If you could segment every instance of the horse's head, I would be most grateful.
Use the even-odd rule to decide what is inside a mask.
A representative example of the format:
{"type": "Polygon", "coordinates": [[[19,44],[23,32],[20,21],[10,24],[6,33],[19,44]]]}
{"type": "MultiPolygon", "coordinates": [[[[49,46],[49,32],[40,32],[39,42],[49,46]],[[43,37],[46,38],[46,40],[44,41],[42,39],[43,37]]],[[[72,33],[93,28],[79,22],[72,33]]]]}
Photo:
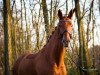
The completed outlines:
{"type": "Polygon", "coordinates": [[[72,20],[71,19],[75,10],[76,9],[72,9],[69,13],[68,16],[63,16],[61,10],[58,10],[59,23],[58,24],[59,31],[63,45],[66,47],[68,47],[68,42],[69,44],[71,37],[72,39],[72,28],[73,30],[72,20]]]}

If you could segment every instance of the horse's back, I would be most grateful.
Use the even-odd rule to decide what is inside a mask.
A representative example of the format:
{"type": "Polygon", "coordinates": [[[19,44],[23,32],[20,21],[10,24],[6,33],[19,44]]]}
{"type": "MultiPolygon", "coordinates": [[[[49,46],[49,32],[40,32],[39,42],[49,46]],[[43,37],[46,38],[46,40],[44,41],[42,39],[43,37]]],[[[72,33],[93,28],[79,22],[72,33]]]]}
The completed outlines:
{"type": "Polygon", "coordinates": [[[35,58],[37,54],[31,54],[27,55],[26,59],[34,59],[35,58]]]}
{"type": "Polygon", "coordinates": [[[22,55],[18,58],[14,64],[13,69],[13,75],[18,75],[18,70],[20,62],[21,62],[26,55],[27,54],[24,54],[22,55]]]}
{"type": "MultiPolygon", "coordinates": [[[[31,66],[34,66],[33,64],[34,64],[34,58],[36,57],[37,54],[25,54],[19,57],[15,63],[13,67],[13,75],[26,75],[26,73],[25,74],[22,74],[23,72],[20,71],[28,72],[27,71],[33,71],[34,70],[34,67],[31,66]],[[33,68],[31,69],[31,67],[33,68]],[[27,70],[25,70],[26,68],[27,70]]],[[[29,73],[31,73],[29,72],[29,73]]],[[[30,75],[30,74],[29,74],[30,75]]]]}

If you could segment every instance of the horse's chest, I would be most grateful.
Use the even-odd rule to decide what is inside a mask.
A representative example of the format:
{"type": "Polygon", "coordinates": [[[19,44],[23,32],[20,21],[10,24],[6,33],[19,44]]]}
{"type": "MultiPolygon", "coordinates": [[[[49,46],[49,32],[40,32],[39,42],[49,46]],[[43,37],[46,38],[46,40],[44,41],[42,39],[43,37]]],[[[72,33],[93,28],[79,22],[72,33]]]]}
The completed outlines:
{"type": "Polygon", "coordinates": [[[60,67],[55,67],[54,70],[54,75],[66,75],[66,69],[62,66],[60,67]]]}
{"type": "Polygon", "coordinates": [[[55,75],[60,75],[60,74],[62,71],[63,70],[59,68],[55,68],[54,73],[55,71],[55,75]]]}

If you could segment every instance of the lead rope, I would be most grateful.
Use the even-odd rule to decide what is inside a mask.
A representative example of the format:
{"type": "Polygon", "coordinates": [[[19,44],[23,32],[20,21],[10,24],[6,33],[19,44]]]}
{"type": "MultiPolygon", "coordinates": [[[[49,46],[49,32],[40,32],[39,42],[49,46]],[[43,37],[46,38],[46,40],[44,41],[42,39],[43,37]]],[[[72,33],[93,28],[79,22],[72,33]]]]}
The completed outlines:
{"type": "Polygon", "coordinates": [[[86,69],[83,67],[82,67],[76,63],[75,62],[72,58],[68,51],[67,52],[68,47],[67,46],[66,51],[67,53],[72,60],[71,61],[75,64],[77,68],[82,69],[80,70],[84,72],[88,71],[92,71],[90,70],[98,72],[99,70],[95,68],[96,69],[86,69]]]}
{"type": "Polygon", "coordinates": [[[68,46],[66,49],[65,47],[66,51],[67,55],[68,54],[71,59],[71,61],[75,64],[77,68],[80,68],[84,73],[84,68],[83,68],[78,65],[77,66],[77,62],[76,64],[75,62],[72,58],[68,51],[67,52],[68,46]]]}

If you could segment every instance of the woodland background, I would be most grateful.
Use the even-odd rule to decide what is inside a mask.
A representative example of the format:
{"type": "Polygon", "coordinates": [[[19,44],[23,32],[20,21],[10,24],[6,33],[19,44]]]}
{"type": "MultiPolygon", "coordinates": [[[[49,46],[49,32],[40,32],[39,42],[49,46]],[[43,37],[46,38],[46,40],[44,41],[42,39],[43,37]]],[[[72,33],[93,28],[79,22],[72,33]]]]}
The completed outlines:
{"type": "Polygon", "coordinates": [[[52,36],[52,32],[57,24],[58,20],[57,13],[58,9],[61,9],[64,14],[68,14],[69,10],[75,7],[76,8],[74,16],[72,20],[73,20],[73,38],[66,53],[65,58],[66,69],[68,70],[68,75],[100,75],[100,0],[0,0],[0,75],[11,75],[12,67],[14,63],[19,56],[24,53],[34,53],[39,51],[46,43],[46,42],[51,34],[52,36]]]}

